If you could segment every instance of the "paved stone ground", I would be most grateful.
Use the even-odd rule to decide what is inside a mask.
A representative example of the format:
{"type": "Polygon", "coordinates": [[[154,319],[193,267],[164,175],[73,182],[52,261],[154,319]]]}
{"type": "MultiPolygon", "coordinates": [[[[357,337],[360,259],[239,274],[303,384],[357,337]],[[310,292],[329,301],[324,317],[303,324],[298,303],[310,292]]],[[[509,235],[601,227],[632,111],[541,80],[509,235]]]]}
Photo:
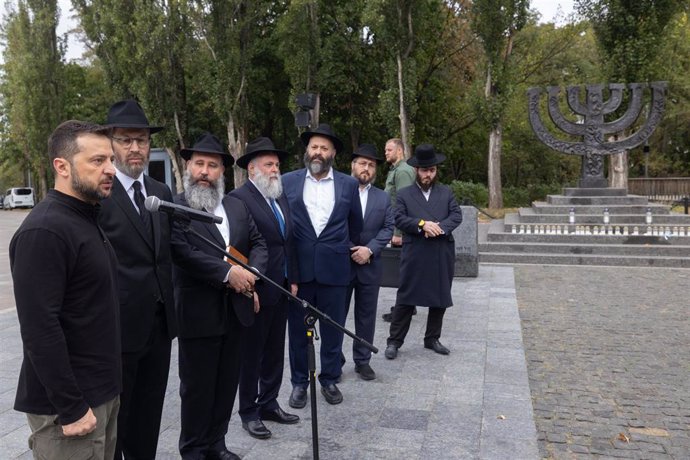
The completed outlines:
{"type": "MultiPolygon", "coordinates": [[[[457,305],[446,313],[442,342],[452,350],[450,356],[441,356],[423,348],[422,341],[427,310],[422,308],[413,320],[408,339],[396,360],[387,361],[381,352],[373,357],[371,364],[379,377],[373,382],[364,382],[354,373],[350,349],[352,340],[345,338],[347,362],[340,387],[346,400],[340,405],[330,406],[318,395],[318,409],[320,452],[322,459],[536,459],[539,455],[516,299],[513,272],[511,267],[481,267],[478,278],[455,279],[452,292],[457,305]]],[[[24,415],[12,409],[18,371],[21,361],[21,345],[10,285],[4,284],[0,296],[0,459],[32,458],[26,442],[29,432],[24,415]]],[[[310,406],[301,410],[292,410],[303,418],[298,425],[284,426],[266,422],[274,437],[266,441],[255,440],[242,431],[238,416],[234,413],[227,437],[228,447],[246,459],[301,459],[312,458],[310,406]]],[[[179,430],[179,405],[177,367],[177,352],[174,348],[157,459],[176,459],[179,430]]],[[[20,218],[14,212],[10,217],[0,216],[0,248],[5,251],[13,228],[3,220],[12,219],[16,227],[20,218]]],[[[395,291],[384,287],[380,293],[379,312],[387,311],[393,302],[395,291]]],[[[388,324],[378,321],[374,344],[384,348],[388,324]]],[[[290,388],[288,370],[279,401],[286,410],[290,388]]],[[[6,260],[0,260],[0,269],[5,280],[6,260]]]]}
{"type": "Polygon", "coordinates": [[[515,268],[518,301],[541,456],[551,458],[586,458],[600,456],[612,458],[675,459],[690,459],[690,323],[688,305],[690,271],[679,269],[660,269],[524,265],[515,268]]]}

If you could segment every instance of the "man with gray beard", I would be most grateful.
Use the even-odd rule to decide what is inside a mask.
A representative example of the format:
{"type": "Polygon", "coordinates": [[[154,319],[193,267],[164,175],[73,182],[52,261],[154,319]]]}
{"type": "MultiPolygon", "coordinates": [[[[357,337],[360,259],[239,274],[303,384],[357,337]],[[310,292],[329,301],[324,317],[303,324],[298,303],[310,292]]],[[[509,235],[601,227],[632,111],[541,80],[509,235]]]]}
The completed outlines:
{"type": "MultiPolygon", "coordinates": [[[[273,433],[262,423],[267,420],[283,424],[293,424],[299,421],[299,416],[284,412],[277,401],[283,374],[286,325],[289,299],[278,289],[266,283],[260,283],[257,287],[260,308],[254,324],[247,330],[248,335],[243,342],[244,349],[239,389],[239,412],[243,427],[253,438],[268,439],[273,433]]],[[[268,252],[268,268],[265,274],[276,283],[296,294],[297,290],[292,238],[293,225],[287,200],[282,194],[280,163],[287,157],[287,152],[276,149],[270,138],[260,137],[248,143],[245,155],[237,159],[237,166],[247,169],[249,181],[234,191],[229,195],[239,198],[246,204],[259,230],[266,241],[268,252]]]]}
{"type": "MultiPolygon", "coordinates": [[[[234,459],[239,457],[227,449],[225,439],[238,386],[241,360],[241,340],[259,310],[258,298],[254,293],[255,276],[238,265],[228,264],[220,253],[183,226],[175,225],[172,237],[176,316],[179,326],[179,364],[181,411],[180,453],[183,459],[234,459]]],[[[263,273],[267,265],[266,245],[244,203],[236,198],[224,195],[224,170],[233,165],[233,159],[214,135],[205,132],[191,149],[183,149],[180,154],[187,162],[184,177],[185,192],[175,196],[175,203],[214,214],[224,220],[219,224],[190,221],[189,226],[199,234],[223,248],[231,246],[248,258],[249,264],[263,273]]]]}

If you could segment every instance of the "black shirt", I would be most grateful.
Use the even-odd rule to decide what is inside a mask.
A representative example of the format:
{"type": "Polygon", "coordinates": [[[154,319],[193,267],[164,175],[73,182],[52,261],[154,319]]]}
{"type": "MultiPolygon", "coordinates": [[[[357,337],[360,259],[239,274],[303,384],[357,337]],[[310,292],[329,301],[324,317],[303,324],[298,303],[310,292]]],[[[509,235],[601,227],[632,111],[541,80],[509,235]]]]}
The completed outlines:
{"type": "Polygon", "coordinates": [[[47,197],[34,208],[14,235],[10,244],[10,261],[24,353],[15,402],[15,410],[40,415],[57,414],[61,425],[72,423],[83,417],[89,407],[96,407],[116,397],[121,392],[121,370],[119,320],[119,305],[117,295],[117,259],[105,235],[96,223],[100,205],[93,205],[51,189],[47,197]]]}

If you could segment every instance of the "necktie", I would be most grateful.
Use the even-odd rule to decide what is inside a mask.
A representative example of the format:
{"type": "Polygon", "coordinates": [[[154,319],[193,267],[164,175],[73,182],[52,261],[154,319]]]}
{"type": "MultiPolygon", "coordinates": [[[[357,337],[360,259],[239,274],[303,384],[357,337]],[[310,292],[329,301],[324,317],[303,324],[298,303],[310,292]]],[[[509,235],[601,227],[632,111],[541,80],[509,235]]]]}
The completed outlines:
{"type": "Polygon", "coordinates": [[[271,198],[269,201],[270,205],[277,220],[280,228],[281,234],[284,238],[285,236],[285,222],[276,205],[275,200],[271,198]]]}
{"type": "Polygon", "coordinates": [[[141,184],[139,181],[135,181],[132,186],[134,190],[134,200],[137,206],[143,224],[149,235],[151,235],[151,226],[152,228],[151,220],[151,216],[149,212],[145,207],[145,200],[142,192],[141,191],[141,184]]]}

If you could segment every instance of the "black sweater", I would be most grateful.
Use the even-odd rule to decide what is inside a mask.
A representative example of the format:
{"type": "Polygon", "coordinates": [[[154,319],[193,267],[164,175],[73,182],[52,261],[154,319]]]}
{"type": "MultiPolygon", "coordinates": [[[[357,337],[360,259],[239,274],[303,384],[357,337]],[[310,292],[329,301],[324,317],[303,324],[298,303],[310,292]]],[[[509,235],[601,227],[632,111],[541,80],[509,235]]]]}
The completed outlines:
{"type": "Polygon", "coordinates": [[[69,424],[81,418],[89,407],[96,407],[116,397],[121,392],[121,369],[116,256],[104,234],[96,224],[100,205],[92,205],[52,189],[46,198],[33,208],[10,242],[10,263],[14,285],[14,291],[23,344],[24,357],[20,373],[15,404],[15,410],[35,414],[57,414],[61,425],[69,424]]]}

